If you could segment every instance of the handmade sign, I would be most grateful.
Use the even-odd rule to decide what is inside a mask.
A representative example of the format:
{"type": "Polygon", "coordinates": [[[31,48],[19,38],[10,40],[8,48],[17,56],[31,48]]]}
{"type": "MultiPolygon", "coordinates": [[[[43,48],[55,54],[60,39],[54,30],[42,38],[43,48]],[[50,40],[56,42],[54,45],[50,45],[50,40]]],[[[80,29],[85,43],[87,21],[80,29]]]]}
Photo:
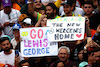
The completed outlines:
{"type": "Polygon", "coordinates": [[[50,20],[47,21],[47,26],[52,27],[49,32],[50,35],[48,37],[50,42],[53,41],[68,41],[81,40],[84,38],[85,24],[85,18],[83,17],[63,17],[65,18],[61,18],[50,20]]]}
{"type": "Polygon", "coordinates": [[[48,38],[47,34],[50,28],[46,27],[34,27],[32,28],[21,28],[20,31],[20,35],[22,39],[21,46],[21,53],[23,57],[33,57],[48,56],[53,56],[58,54],[58,43],[56,42],[48,42],[48,38]]]}

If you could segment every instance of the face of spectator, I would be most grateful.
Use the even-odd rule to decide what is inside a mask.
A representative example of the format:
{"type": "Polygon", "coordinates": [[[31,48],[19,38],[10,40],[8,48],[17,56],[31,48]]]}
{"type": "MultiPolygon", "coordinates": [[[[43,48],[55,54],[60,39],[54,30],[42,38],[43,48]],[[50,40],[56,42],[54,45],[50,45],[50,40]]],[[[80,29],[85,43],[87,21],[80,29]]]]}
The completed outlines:
{"type": "Polygon", "coordinates": [[[93,8],[91,4],[84,4],[83,9],[86,15],[91,15],[93,10],[93,8]]]}
{"type": "Polygon", "coordinates": [[[34,3],[34,5],[32,5],[36,8],[34,9],[40,9],[42,6],[42,4],[40,0],[35,0],[34,3]]]}
{"type": "Polygon", "coordinates": [[[79,60],[83,60],[83,50],[81,50],[78,54],[78,56],[79,60]]]}
{"type": "Polygon", "coordinates": [[[47,22],[47,18],[44,18],[41,22],[41,26],[44,27],[45,27],[47,22]]]}
{"type": "Polygon", "coordinates": [[[58,56],[60,60],[65,62],[66,61],[68,60],[69,56],[69,55],[66,49],[60,49],[59,54],[58,52],[58,56]]]}
{"type": "Polygon", "coordinates": [[[48,6],[46,6],[46,13],[47,17],[50,17],[48,18],[54,17],[54,11],[52,7],[48,6]]]}
{"type": "Polygon", "coordinates": [[[22,26],[22,28],[27,28],[32,26],[29,24],[23,23],[22,26]]]}
{"type": "Polygon", "coordinates": [[[20,37],[19,30],[13,30],[13,33],[15,37],[20,37]]]}
{"type": "Polygon", "coordinates": [[[6,40],[2,42],[1,45],[1,46],[4,51],[5,52],[9,52],[11,47],[11,42],[10,44],[9,40],[6,40]]]}
{"type": "Polygon", "coordinates": [[[67,5],[63,5],[65,14],[70,14],[71,12],[71,6],[67,5]]]}
{"type": "Polygon", "coordinates": [[[11,11],[11,7],[9,6],[5,7],[4,8],[4,13],[9,14],[11,11]]]}
{"type": "Polygon", "coordinates": [[[92,62],[90,63],[95,63],[96,62],[95,57],[93,51],[88,57],[88,61],[92,62]]]}
{"type": "Polygon", "coordinates": [[[57,65],[57,67],[64,67],[64,66],[63,62],[59,62],[57,65]]]}

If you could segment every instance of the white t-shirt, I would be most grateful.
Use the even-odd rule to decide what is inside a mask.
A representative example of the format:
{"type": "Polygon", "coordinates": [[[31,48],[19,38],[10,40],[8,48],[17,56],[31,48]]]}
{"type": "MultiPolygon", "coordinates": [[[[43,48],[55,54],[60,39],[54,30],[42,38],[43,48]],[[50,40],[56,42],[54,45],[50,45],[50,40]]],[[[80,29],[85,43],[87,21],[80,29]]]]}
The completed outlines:
{"type": "MultiPolygon", "coordinates": [[[[0,13],[0,22],[2,25],[2,27],[4,23],[7,22],[13,23],[17,23],[20,15],[21,15],[21,12],[15,9],[11,9],[11,11],[8,17],[8,14],[4,13],[4,10],[1,10],[0,13]],[[9,18],[10,15],[10,20],[9,18]]],[[[12,27],[8,26],[7,26],[5,27],[4,28],[4,33],[9,36],[10,36],[12,40],[13,36],[14,38],[13,31],[12,27]]]]}
{"type": "MultiPolygon", "coordinates": [[[[76,7],[75,6],[75,10],[73,12],[74,14],[78,14],[82,16],[84,16],[84,12],[82,8],[76,7]]],[[[61,6],[59,10],[60,10],[59,13],[60,11],[60,16],[66,15],[65,14],[63,10],[63,6],[61,6]]]]}
{"type": "Polygon", "coordinates": [[[15,36],[11,41],[11,43],[13,47],[14,50],[17,45],[17,41],[16,43],[15,36]]]}
{"type": "MultiPolygon", "coordinates": [[[[6,64],[10,64],[10,65],[14,66],[15,58],[15,50],[12,50],[12,53],[8,55],[6,55],[5,56],[4,51],[0,52],[0,63],[6,64]]],[[[20,61],[23,60],[24,60],[24,59],[19,52],[20,60],[20,61]]]]}

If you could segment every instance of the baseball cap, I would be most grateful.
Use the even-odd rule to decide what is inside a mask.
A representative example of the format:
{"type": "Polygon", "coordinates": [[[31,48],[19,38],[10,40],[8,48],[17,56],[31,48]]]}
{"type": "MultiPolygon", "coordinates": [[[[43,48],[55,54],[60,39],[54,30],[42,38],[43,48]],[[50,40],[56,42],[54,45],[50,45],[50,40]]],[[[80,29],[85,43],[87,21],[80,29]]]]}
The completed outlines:
{"type": "Polygon", "coordinates": [[[80,63],[79,66],[80,67],[85,67],[83,66],[88,65],[88,63],[84,61],[80,63]]]}
{"type": "Polygon", "coordinates": [[[21,25],[17,23],[13,25],[13,29],[18,29],[18,31],[21,27],[21,25]]]}
{"type": "Polygon", "coordinates": [[[10,36],[6,35],[2,35],[4,36],[0,37],[0,39],[4,38],[8,38],[10,43],[11,41],[11,40],[10,36]]]}
{"type": "Polygon", "coordinates": [[[72,6],[72,2],[69,0],[68,1],[64,1],[64,2],[60,4],[62,5],[67,5],[72,6]]]}
{"type": "Polygon", "coordinates": [[[31,19],[27,17],[27,19],[26,17],[23,21],[23,23],[30,24],[31,26],[32,20],[31,19]]]}
{"type": "Polygon", "coordinates": [[[11,6],[11,0],[2,0],[2,3],[3,7],[10,6],[11,6]]]}
{"type": "Polygon", "coordinates": [[[29,17],[25,14],[21,14],[19,17],[19,22],[21,22],[24,18],[29,17]]]}

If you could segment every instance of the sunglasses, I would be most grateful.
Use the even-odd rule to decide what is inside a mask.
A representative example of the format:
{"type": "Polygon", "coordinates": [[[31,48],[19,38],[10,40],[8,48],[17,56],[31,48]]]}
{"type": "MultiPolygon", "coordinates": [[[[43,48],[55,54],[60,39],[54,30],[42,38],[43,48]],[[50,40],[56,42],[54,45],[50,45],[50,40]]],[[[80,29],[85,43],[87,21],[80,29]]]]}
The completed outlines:
{"type": "Polygon", "coordinates": [[[41,1],[36,1],[33,3],[39,3],[37,2],[41,3],[41,1]]]}

